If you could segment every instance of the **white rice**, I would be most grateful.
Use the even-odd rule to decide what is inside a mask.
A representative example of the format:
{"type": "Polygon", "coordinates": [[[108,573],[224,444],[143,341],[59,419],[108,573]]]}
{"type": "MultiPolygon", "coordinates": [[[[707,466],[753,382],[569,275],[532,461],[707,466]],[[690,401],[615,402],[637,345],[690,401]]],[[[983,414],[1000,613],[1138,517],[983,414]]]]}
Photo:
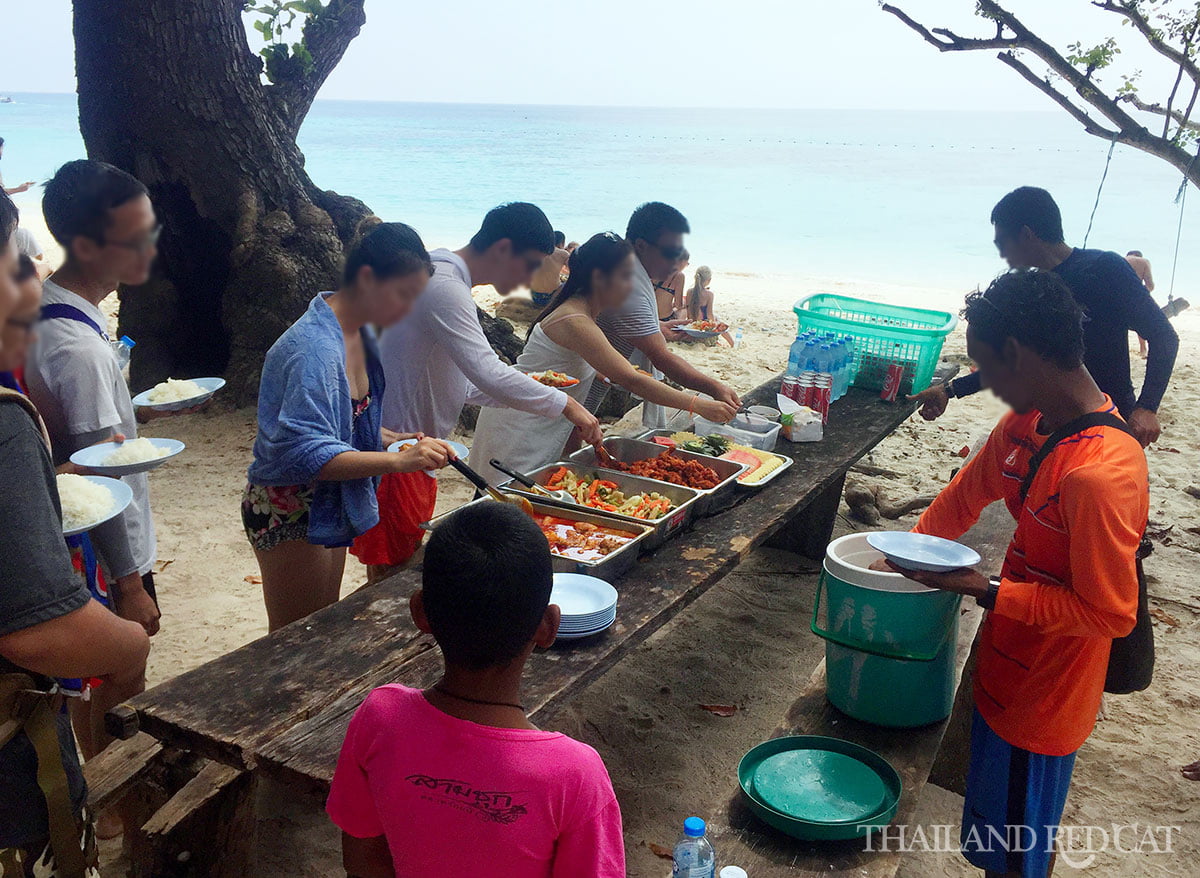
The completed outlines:
{"type": "Polygon", "coordinates": [[[56,477],[61,506],[64,530],[72,530],[88,523],[102,518],[112,510],[115,500],[110,491],[103,486],[90,481],[82,476],[74,474],[60,474],[56,477]]]}
{"type": "Polygon", "coordinates": [[[170,378],[158,384],[149,391],[147,398],[151,403],[158,404],[177,402],[200,396],[207,392],[193,380],[170,378]]]}
{"type": "Polygon", "coordinates": [[[114,451],[104,458],[103,465],[108,466],[120,466],[137,464],[158,459],[167,456],[170,451],[166,448],[160,448],[156,446],[147,438],[143,437],[117,444],[114,451]]]}

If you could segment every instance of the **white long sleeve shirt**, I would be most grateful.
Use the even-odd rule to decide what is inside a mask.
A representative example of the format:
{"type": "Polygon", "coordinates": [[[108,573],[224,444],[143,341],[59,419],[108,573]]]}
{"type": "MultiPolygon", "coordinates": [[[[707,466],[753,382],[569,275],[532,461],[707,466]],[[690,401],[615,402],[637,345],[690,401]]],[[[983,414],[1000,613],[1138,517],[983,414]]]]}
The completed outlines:
{"type": "Polygon", "coordinates": [[[507,407],[548,417],[559,417],[569,400],[565,392],[539,384],[523,373],[503,363],[491,347],[478,320],[469,270],[460,256],[445,249],[431,253],[436,271],[407,317],[384,332],[380,345],[386,380],[382,417],[384,427],[399,432],[421,432],[437,438],[449,437],[465,404],[470,403],[498,407],[507,407]]]}

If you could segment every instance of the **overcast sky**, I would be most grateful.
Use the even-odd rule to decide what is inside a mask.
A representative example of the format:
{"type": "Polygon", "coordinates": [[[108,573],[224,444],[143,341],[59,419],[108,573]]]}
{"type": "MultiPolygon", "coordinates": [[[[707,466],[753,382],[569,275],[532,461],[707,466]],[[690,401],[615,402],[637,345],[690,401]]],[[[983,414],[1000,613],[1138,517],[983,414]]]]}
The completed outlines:
{"type": "MultiPolygon", "coordinates": [[[[941,55],[870,0],[563,0],[559,3],[485,0],[368,0],[366,26],[322,91],[324,98],[461,102],[740,107],[959,109],[1054,109],[1052,104],[987,53],[941,55]]],[[[0,92],[75,91],[69,0],[18,2],[6,3],[0,66],[0,92]]],[[[1013,0],[1009,6],[1059,48],[1076,39],[1092,40],[1114,32],[1137,50],[1116,16],[1093,9],[1087,0],[1013,0]]],[[[972,14],[975,0],[893,0],[931,25],[951,24],[962,34],[987,32],[972,14]]],[[[1134,66],[1155,66],[1145,52],[1127,51],[1124,59],[1134,66]]]]}

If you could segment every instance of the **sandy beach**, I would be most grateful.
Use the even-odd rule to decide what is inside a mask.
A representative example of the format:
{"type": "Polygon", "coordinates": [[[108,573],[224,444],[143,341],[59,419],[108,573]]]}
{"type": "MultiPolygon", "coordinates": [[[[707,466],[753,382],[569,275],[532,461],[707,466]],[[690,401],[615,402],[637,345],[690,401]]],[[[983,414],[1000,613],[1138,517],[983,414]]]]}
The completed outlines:
{"type": "MultiPolygon", "coordinates": [[[[732,767],[742,753],[782,722],[795,695],[823,655],[820,640],[796,633],[807,610],[793,583],[814,571],[810,563],[778,551],[762,550],[578,698],[553,724],[597,747],[606,760],[623,807],[630,876],[661,876],[669,867],[649,846],[672,844],[683,816],[721,802],[731,791],[732,767]],[[698,703],[737,703],[738,714],[726,720],[695,709],[698,703]]],[[[1081,753],[1064,823],[1133,823],[1182,826],[1174,856],[1134,857],[1102,852],[1090,873],[1116,876],[1192,874],[1200,852],[1198,788],[1180,777],[1176,767],[1200,756],[1200,687],[1194,670],[1200,661],[1200,589],[1195,578],[1200,547],[1200,499],[1186,491],[1200,484],[1194,464],[1200,454],[1200,310],[1175,319],[1182,344],[1172,383],[1162,408],[1163,440],[1149,450],[1152,494],[1150,530],[1157,547],[1147,566],[1159,648],[1155,685],[1147,692],[1109,700],[1105,717],[1081,753]]],[[[241,529],[238,508],[255,431],[254,410],[232,408],[219,398],[205,413],[153,422],[143,434],[184,440],[187,452],[151,476],[151,493],[159,535],[159,590],[164,618],[150,657],[149,683],[160,683],[267,633],[256,562],[241,529]]],[[[808,294],[828,292],[957,311],[963,292],[822,279],[723,272],[715,266],[715,312],[743,333],[741,346],[677,345],[681,355],[745,392],[782,370],[797,325],[790,306],[808,294]]],[[[867,459],[887,475],[855,479],[876,484],[894,502],[940,490],[961,463],[960,450],[976,445],[1004,411],[995,399],[984,394],[958,403],[934,425],[912,417],[867,459]]],[[[341,875],[336,830],[310,805],[295,805],[264,820],[262,874],[341,875]]],[[[975,875],[956,853],[912,855],[900,872],[908,878],[975,875]]],[[[922,797],[919,818],[923,824],[958,824],[961,798],[930,785],[922,797]]],[[[514,319],[520,334],[533,309],[521,294],[504,302],[486,288],[475,292],[483,308],[514,319]]],[[[441,476],[439,511],[461,504],[472,491],[459,476],[441,476]]],[[[943,358],[966,363],[961,326],[947,341],[943,358]]],[[[350,559],[342,595],[362,585],[364,570],[350,559]]],[[[638,409],[608,431],[636,432],[638,409]]],[[[864,529],[843,505],[838,530],[864,529]]],[[[915,515],[883,524],[906,528],[915,515]]],[[[116,296],[104,303],[115,317],[116,296]]],[[[110,864],[118,851],[108,845],[110,864]]]]}

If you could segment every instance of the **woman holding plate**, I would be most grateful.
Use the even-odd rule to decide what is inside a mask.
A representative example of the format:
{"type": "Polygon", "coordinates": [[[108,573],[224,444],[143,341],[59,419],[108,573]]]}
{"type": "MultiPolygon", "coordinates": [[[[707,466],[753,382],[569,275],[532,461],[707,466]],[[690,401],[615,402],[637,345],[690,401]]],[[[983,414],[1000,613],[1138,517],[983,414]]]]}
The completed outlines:
{"type": "MultiPolygon", "coordinates": [[[[598,374],[649,402],[685,410],[722,424],[731,420],[737,412],[732,405],[702,398],[698,394],[677,390],[639,370],[615,350],[595,321],[598,315],[623,303],[633,290],[634,256],[630,245],[611,231],[593,236],[570,256],[570,276],[534,323],[517,366],[530,373],[561,372],[578,379],[578,383],[562,390],[582,403],[598,374]]],[[[502,481],[507,477],[490,467],[489,460],[494,459],[526,473],[561,458],[573,428],[565,418],[550,419],[509,409],[487,407],[480,414],[470,458],[471,466],[490,480],[502,481]]]]}
{"type": "Polygon", "coordinates": [[[269,350],[262,370],[258,408],[258,431],[242,503],[243,524],[259,563],[270,631],[338,601],[347,545],[378,522],[376,490],[379,475],[442,468],[454,453],[442,440],[383,434],[379,417],[385,382],[372,325],[391,325],[405,316],[433,273],[430,257],[415,230],[401,223],[380,224],[374,217],[363,226],[369,229],[347,255],[341,288],[315,297],[306,311],[269,350]],[[417,438],[417,443],[396,453],[383,451],[384,441],[417,438]]]}

